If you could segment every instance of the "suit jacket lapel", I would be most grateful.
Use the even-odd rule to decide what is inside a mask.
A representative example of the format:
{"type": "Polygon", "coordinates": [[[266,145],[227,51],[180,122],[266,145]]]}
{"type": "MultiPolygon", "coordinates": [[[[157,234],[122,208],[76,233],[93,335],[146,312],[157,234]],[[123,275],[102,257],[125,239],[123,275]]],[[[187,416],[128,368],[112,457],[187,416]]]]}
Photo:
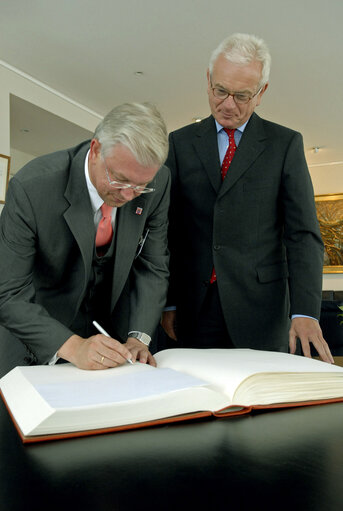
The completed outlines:
{"type": "Polygon", "coordinates": [[[193,142],[196,151],[202,163],[212,185],[216,192],[218,192],[221,186],[221,182],[220,163],[218,149],[217,135],[215,123],[213,117],[210,116],[198,125],[193,142]]]}
{"type": "Polygon", "coordinates": [[[86,144],[77,154],[73,160],[70,167],[70,176],[65,193],[65,197],[68,201],[70,206],[63,215],[80,249],[84,263],[85,269],[85,284],[89,281],[93,254],[95,232],[93,214],[88,191],[84,171],[84,165],[86,154],[89,148],[89,144],[86,144]]]}
{"type": "Polygon", "coordinates": [[[113,277],[111,304],[112,309],[117,301],[127,279],[137,247],[141,232],[144,225],[146,216],[147,198],[142,195],[129,202],[117,210],[115,233],[115,251],[113,277]]]}
{"type": "Polygon", "coordinates": [[[221,187],[218,196],[219,197],[228,192],[243,175],[257,158],[264,150],[266,145],[266,137],[262,119],[257,114],[253,113],[247,125],[233,159],[227,174],[221,187]]]}

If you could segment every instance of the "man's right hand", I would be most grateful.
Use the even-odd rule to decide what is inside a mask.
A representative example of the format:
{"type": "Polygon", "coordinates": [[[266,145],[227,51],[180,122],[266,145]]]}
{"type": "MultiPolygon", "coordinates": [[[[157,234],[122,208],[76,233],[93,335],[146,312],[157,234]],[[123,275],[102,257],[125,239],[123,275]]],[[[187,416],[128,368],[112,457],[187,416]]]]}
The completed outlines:
{"type": "Polygon", "coordinates": [[[168,336],[169,337],[174,340],[177,341],[176,330],[175,326],[176,324],[176,310],[171,310],[169,311],[165,311],[162,313],[161,324],[163,328],[168,336]]]}
{"type": "Polygon", "coordinates": [[[101,334],[98,334],[85,339],[77,335],[71,336],[61,347],[58,352],[58,356],[72,363],[80,369],[95,370],[105,369],[121,365],[127,361],[127,359],[131,359],[132,355],[126,347],[118,341],[114,339],[101,334]]]}

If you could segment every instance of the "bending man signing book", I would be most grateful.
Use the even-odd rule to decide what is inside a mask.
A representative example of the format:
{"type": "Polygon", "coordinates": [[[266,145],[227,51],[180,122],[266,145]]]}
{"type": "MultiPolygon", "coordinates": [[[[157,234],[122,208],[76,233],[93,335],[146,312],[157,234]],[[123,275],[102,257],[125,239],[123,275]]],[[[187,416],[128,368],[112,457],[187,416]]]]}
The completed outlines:
{"type": "Polygon", "coordinates": [[[152,105],[131,103],[114,108],[97,127],[93,139],[73,148],[37,158],[25,166],[11,179],[0,224],[0,377],[16,366],[54,363],[60,359],[71,362],[81,369],[101,369],[118,366],[130,360],[156,365],[148,349],[150,336],[158,323],[166,295],[168,275],[168,254],[166,244],[167,215],[169,203],[169,172],[163,165],[167,155],[168,145],[166,127],[158,111],[152,105]],[[92,323],[97,321],[112,337],[99,334],[92,323]]]}

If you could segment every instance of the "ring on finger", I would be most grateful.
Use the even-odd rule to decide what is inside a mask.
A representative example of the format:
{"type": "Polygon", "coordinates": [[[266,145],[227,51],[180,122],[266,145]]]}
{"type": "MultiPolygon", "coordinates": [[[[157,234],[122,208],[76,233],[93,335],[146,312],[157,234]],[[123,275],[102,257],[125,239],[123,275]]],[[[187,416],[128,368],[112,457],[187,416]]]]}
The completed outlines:
{"type": "Polygon", "coordinates": [[[103,364],[104,358],[104,356],[102,356],[100,362],[102,364],[103,364]]]}

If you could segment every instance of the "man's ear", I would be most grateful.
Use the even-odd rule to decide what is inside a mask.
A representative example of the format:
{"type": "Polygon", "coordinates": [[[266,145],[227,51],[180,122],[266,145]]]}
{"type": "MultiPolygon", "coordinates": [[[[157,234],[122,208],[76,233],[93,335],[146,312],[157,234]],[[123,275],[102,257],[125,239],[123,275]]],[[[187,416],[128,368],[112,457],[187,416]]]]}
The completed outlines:
{"type": "Polygon", "coordinates": [[[93,162],[97,159],[100,153],[101,148],[101,144],[100,143],[97,139],[93,138],[91,141],[90,147],[89,160],[93,162]]]}
{"type": "Polygon", "coordinates": [[[211,77],[209,69],[207,69],[207,89],[209,93],[211,86],[211,77]]]}
{"type": "Polygon", "coordinates": [[[261,103],[262,97],[264,93],[268,87],[269,84],[268,83],[264,85],[261,91],[258,95],[257,97],[257,101],[256,106],[257,106],[261,103]]]}

